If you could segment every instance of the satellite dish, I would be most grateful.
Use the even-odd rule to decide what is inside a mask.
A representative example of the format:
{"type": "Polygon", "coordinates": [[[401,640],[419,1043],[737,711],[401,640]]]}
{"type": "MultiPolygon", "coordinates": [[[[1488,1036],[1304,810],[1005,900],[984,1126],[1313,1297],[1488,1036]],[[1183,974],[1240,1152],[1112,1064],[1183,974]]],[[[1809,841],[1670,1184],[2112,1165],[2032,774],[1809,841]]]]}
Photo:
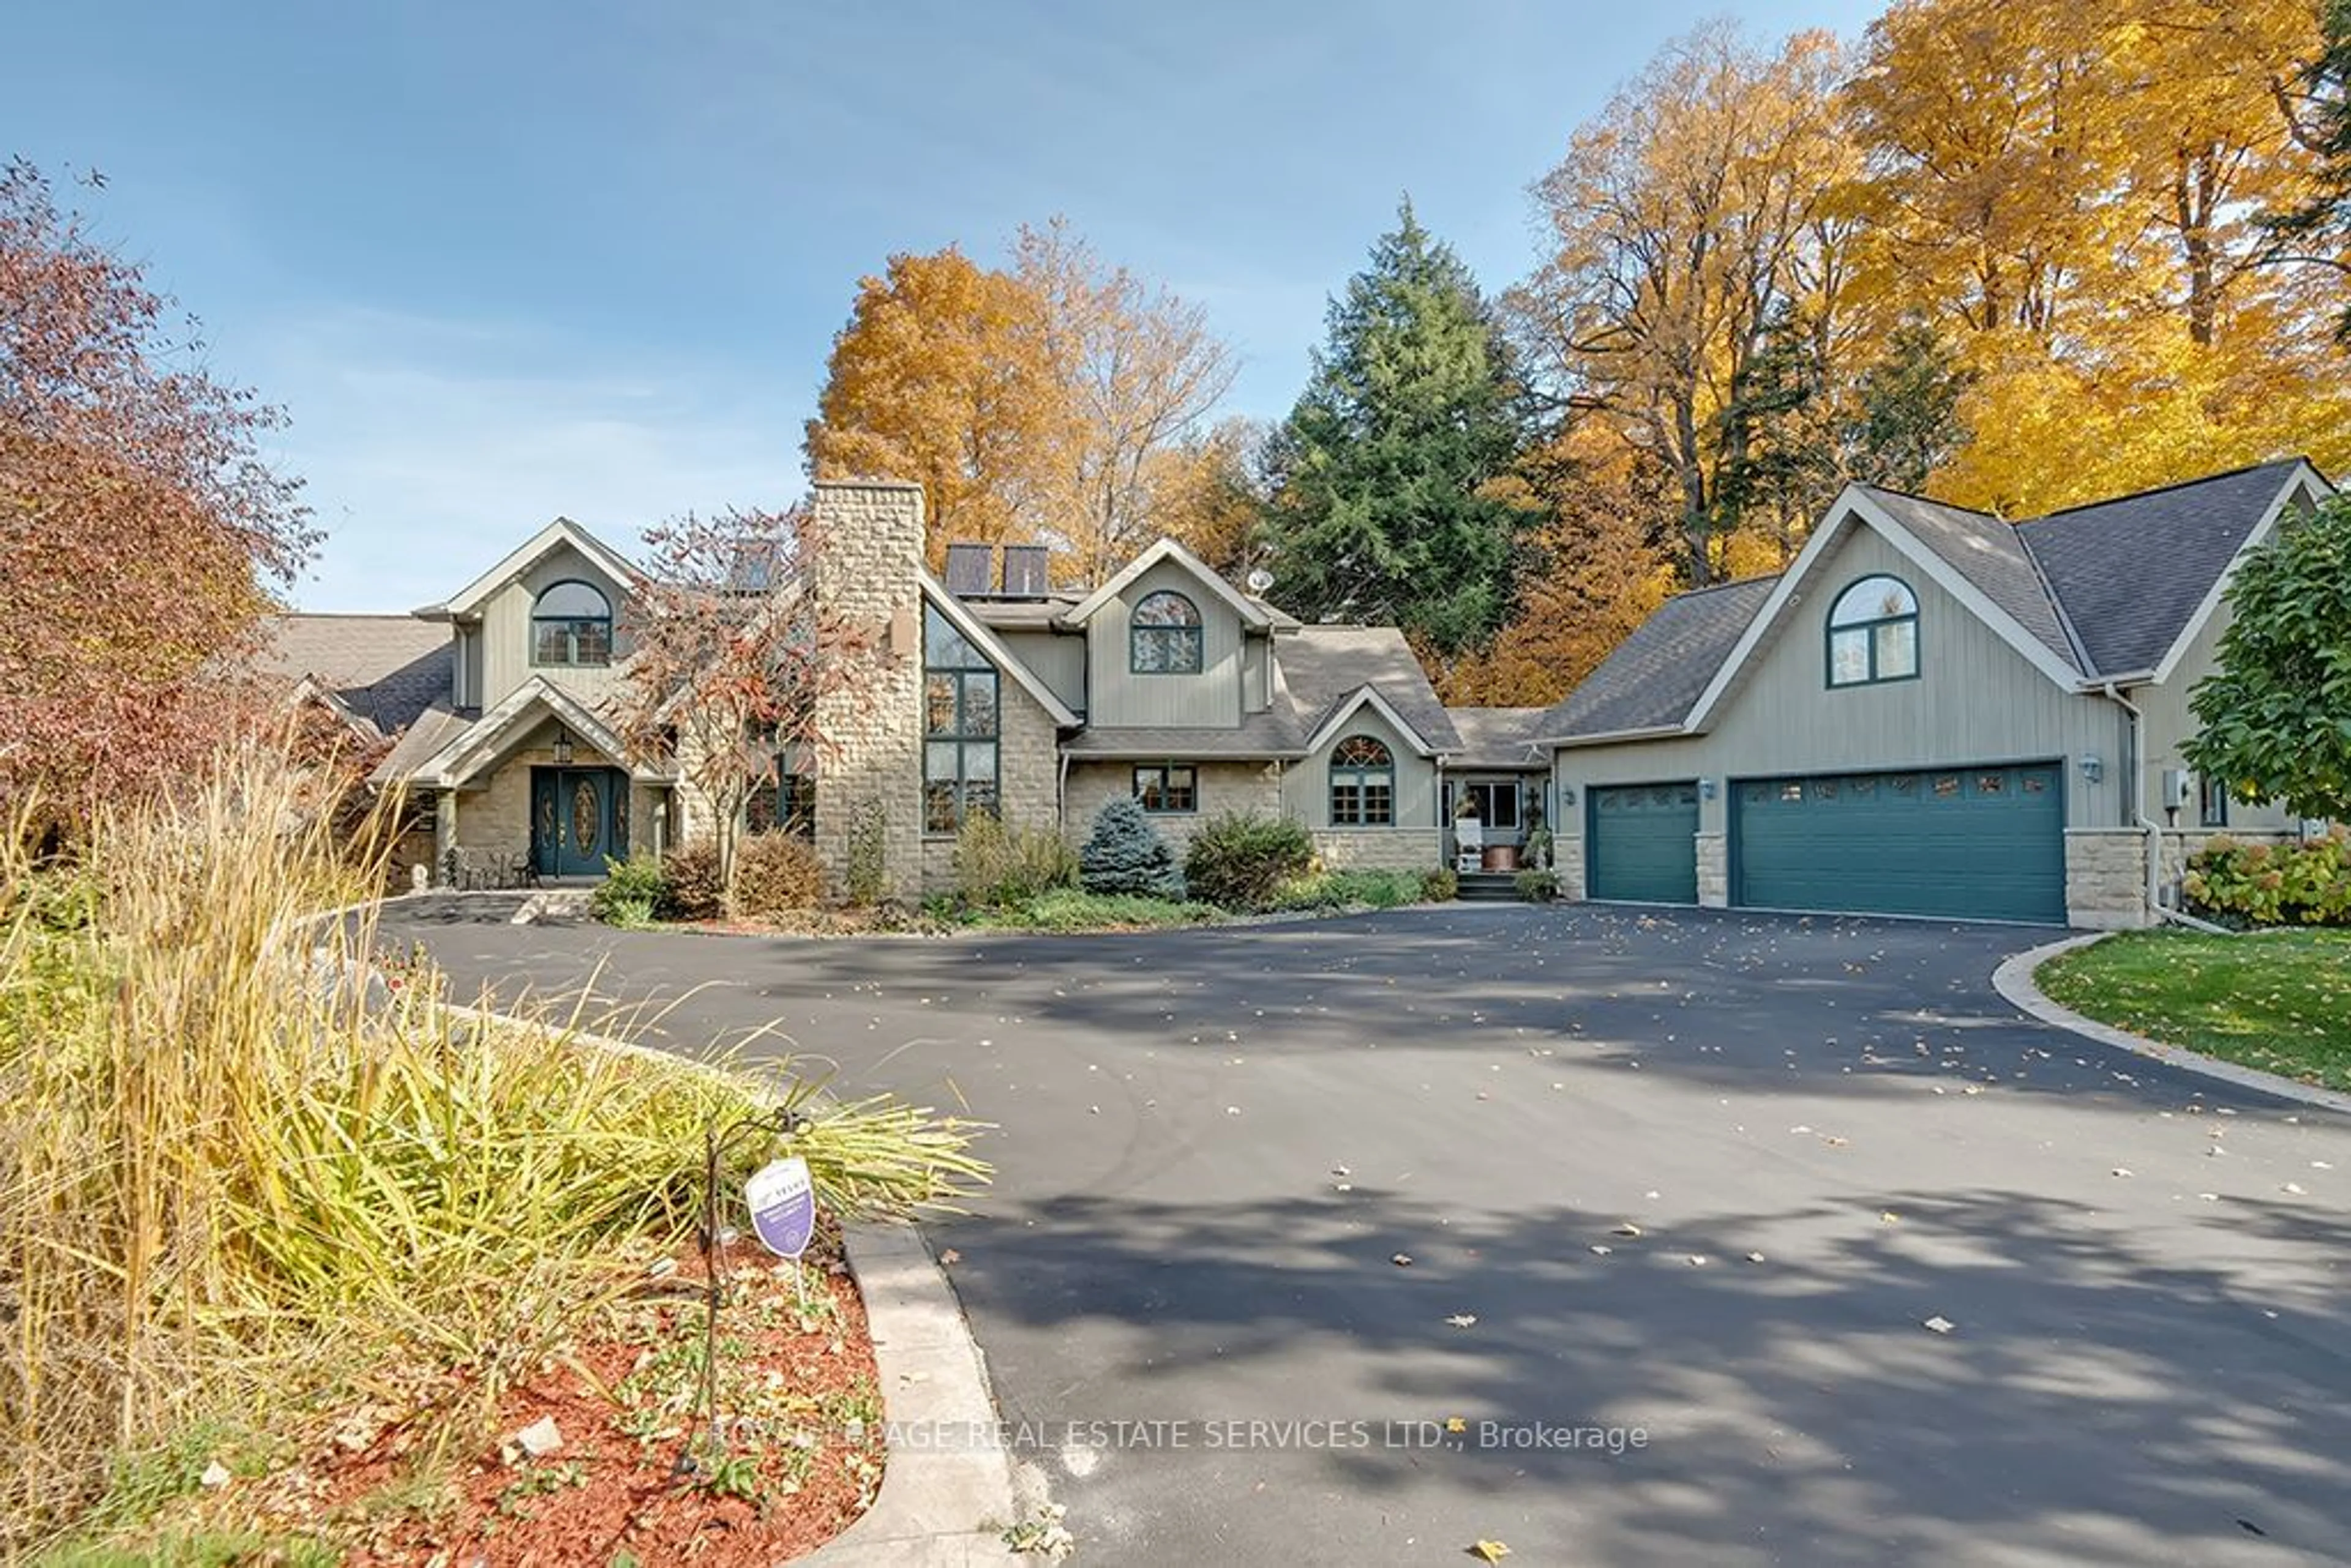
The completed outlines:
{"type": "Polygon", "coordinates": [[[1271,571],[1260,567],[1251,570],[1246,580],[1247,588],[1253,595],[1263,595],[1273,584],[1275,580],[1271,571]]]}

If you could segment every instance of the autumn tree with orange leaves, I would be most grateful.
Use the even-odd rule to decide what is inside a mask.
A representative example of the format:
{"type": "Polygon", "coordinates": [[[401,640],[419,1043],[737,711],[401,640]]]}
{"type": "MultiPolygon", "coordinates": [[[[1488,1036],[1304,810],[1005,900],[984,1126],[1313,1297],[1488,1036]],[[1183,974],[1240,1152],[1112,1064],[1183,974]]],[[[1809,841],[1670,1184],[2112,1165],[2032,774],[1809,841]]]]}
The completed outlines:
{"type": "Polygon", "coordinates": [[[317,543],[293,480],[271,468],[257,445],[283,416],[206,371],[193,322],[174,326],[172,303],[94,235],[80,217],[60,212],[47,180],[21,160],[0,170],[0,808],[19,809],[37,796],[44,821],[70,825],[97,807],[184,772],[221,738],[239,665],[278,589],[289,588],[317,543]]]}

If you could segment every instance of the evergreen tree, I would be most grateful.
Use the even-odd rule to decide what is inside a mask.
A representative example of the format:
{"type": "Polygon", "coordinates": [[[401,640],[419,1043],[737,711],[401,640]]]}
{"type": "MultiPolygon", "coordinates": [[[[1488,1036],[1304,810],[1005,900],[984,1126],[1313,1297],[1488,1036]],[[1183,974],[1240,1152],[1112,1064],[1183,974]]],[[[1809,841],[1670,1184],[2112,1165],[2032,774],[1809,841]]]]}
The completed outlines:
{"type": "MultiPolygon", "coordinates": [[[[2299,138],[2319,160],[2309,198],[2289,210],[2264,214],[2262,222],[2281,251],[2297,260],[2327,267],[2338,274],[2351,274],[2343,248],[2351,239],[2351,0],[2321,0],[2318,12],[2321,37],[2320,52],[2305,69],[2301,85],[2308,100],[2299,138]]],[[[2351,347],[2351,306],[2346,306],[2335,318],[2336,340],[2351,347]]]]}
{"type": "Polygon", "coordinates": [[[1957,364],[1952,350],[1928,324],[1912,319],[1888,335],[1882,356],[1862,375],[1857,390],[1858,408],[1846,434],[1853,477],[1901,491],[1917,492],[1966,444],[1970,434],[1959,413],[1959,401],[1974,379],[1957,364]]]}
{"type": "Polygon", "coordinates": [[[1725,463],[1715,499],[1718,515],[1709,533],[1720,546],[1741,534],[1767,541],[1782,567],[1792,558],[1808,528],[1842,485],[1826,371],[1813,321],[1784,301],[1767,315],[1758,343],[1738,370],[1723,414],[1725,463]]]}
{"type": "Polygon", "coordinates": [[[1092,894],[1183,899],[1184,882],[1173,852],[1135,800],[1123,797],[1112,800],[1097,813],[1091,833],[1081,849],[1081,882],[1085,890],[1092,894]]]}
{"type": "Polygon", "coordinates": [[[1269,448],[1272,492],[1264,537],[1283,605],[1308,620],[1335,619],[1399,625],[1422,643],[1447,655],[1489,642],[1510,609],[1520,534],[1533,514],[1496,492],[1528,437],[1528,401],[1498,321],[1464,264],[1418,224],[1407,199],[1395,229],[1376,242],[1368,266],[1329,307],[1326,344],[1315,354],[1310,384],[1269,448]]]}

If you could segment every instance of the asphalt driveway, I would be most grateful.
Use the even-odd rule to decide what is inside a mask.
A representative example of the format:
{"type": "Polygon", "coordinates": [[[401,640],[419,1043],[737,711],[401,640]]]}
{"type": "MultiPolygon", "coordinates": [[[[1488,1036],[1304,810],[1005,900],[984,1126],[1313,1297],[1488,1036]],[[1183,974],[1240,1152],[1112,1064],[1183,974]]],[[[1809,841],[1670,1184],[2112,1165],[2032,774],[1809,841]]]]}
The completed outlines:
{"type": "Polygon", "coordinates": [[[1050,1476],[1088,1562],[1155,1564],[1454,1563],[1479,1537],[1507,1542],[1517,1563],[2272,1563],[2351,1560],[2351,1120],[2185,1076],[2019,1018],[1989,987],[1998,958],[2045,936],[1998,928],[1573,907],[1415,910],[1301,925],[1127,936],[806,942],[478,924],[448,901],[394,906],[388,940],[424,940],[460,984],[641,1011],[639,1032],[678,1050],[797,1053],[834,1065],[842,1092],[881,1089],[991,1121],[998,1181],[976,1215],[932,1226],[990,1364],[1000,1406],[1050,1476]]]}

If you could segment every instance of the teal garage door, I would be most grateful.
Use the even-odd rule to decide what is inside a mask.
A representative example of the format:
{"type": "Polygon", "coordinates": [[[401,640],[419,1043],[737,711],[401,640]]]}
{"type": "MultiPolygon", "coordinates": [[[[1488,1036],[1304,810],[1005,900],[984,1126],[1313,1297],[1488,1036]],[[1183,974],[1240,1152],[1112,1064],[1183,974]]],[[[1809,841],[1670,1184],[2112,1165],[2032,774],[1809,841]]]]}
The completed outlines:
{"type": "Polygon", "coordinates": [[[1698,826],[1698,794],[1695,781],[1656,785],[1599,787],[1589,790],[1587,890],[1591,898],[1689,904],[1697,903],[1696,833],[1698,826]]]}
{"type": "Polygon", "coordinates": [[[1748,907],[2006,920],[2059,925],[2065,923],[2064,828],[2060,767],[2048,764],[1740,780],[1734,786],[1731,847],[1734,862],[1733,902],[1748,907]]]}

